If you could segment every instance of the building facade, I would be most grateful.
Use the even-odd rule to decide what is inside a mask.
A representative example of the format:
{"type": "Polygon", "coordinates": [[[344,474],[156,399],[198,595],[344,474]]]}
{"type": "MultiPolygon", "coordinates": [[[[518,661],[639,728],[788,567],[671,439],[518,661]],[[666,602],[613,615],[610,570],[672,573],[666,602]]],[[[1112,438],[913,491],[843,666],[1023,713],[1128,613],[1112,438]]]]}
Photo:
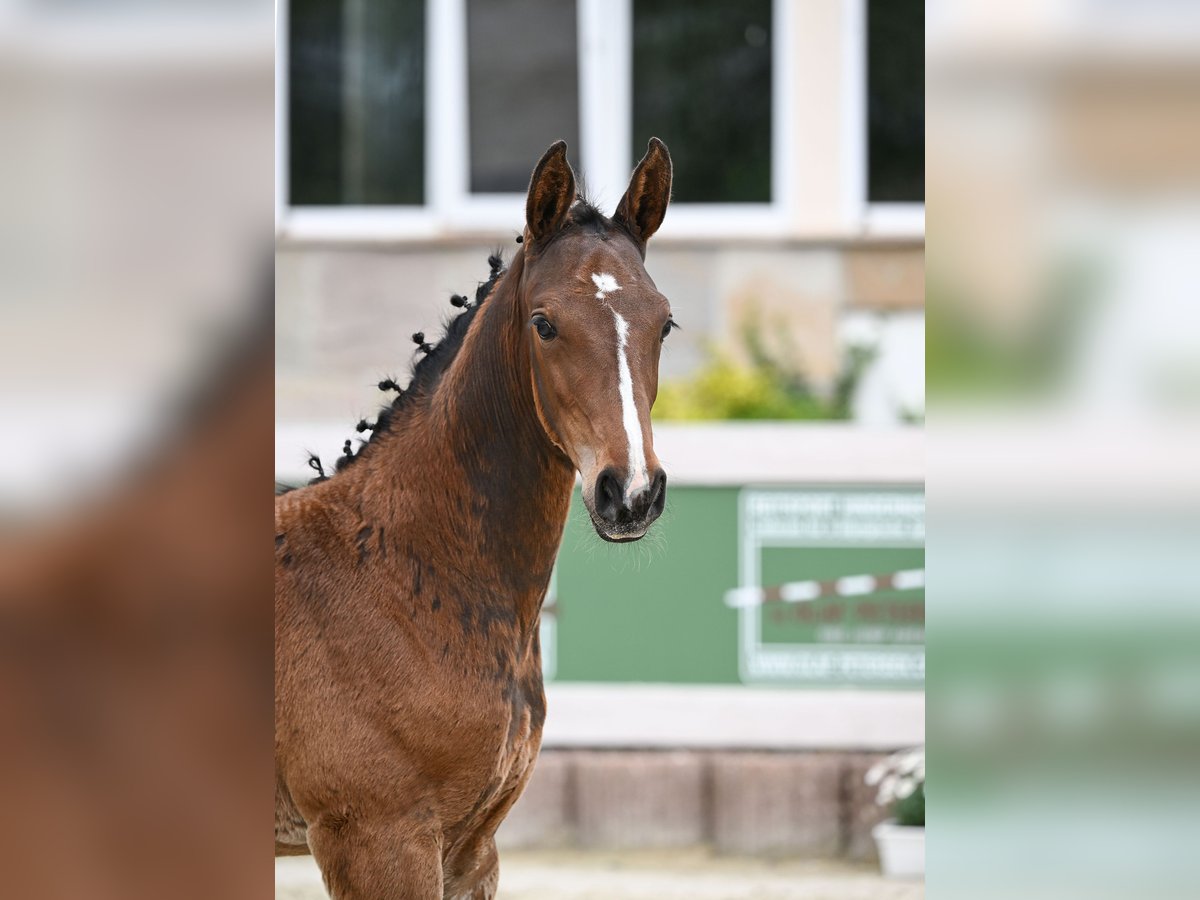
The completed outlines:
{"type": "Polygon", "coordinates": [[[278,417],[286,421],[347,421],[374,407],[368,387],[384,372],[404,372],[413,330],[437,331],[451,293],[468,292],[487,275],[485,256],[497,247],[515,251],[529,170],[549,142],[565,137],[587,193],[604,208],[613,209],[649,136],[661,136],[672,149],[676,173],[673,205],[651,249],[648,269],[685,326],[663,358],[664,380],[695,372],[714,346],[737,352],[737,333],[750,320],[779,335],[818,390],[837,377],[848,341],[869,343],[877,353],[856,400],[856,418],[882,425],[923,410],[924,209],[923,3],[867,0],[758,0],[742,3],[684,3],[643,0],[454,0],[394,2],[292,0],[281,12],[278,84],[277,249],[278,417]]]}

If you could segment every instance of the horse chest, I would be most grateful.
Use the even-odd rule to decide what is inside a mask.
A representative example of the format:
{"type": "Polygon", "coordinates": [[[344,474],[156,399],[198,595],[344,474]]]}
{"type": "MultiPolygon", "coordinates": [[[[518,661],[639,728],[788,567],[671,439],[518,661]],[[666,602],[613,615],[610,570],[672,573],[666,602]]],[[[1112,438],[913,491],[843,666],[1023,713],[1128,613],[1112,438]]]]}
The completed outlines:
{"type": "Polygon", "coordinates": [[[445,754],[455,761],[460,777],[482,793],[501,793],[512,784],[521,784],[539,749],[544,715],[544,695],[540,672],[540,660],[530,660],[511,671],[496,675],[486,671],[461,685],[455,701],[442,711],[446,725],[445,754]]]}
{"type": "Polygon", "coordinates": [[[460,757],[500,769],[506,768],[511,761],[522,756],[525,747],[532,743],[536,747],[540,742],[541,729],[544,718],[544,696],[540,676],[522,672],[515,672],[496,677],[486,675],[461,685],[453,700],[437,713],[448,729],[449,743],[460,757]]]}

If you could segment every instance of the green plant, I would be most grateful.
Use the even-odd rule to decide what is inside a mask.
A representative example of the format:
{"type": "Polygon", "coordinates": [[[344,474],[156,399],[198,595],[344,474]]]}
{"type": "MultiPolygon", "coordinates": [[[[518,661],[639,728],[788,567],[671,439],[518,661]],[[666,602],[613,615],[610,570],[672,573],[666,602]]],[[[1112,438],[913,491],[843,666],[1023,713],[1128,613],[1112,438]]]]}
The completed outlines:
{"type": "Polygon", "coordinates": [[[662,384],[653,412],[655,418],[661,420],[842,420],[850,418],[853,395],[863,373],[876,354],[874,348],[857,345],[848,346],[842,366],[830,390],[824,394],[815,391],[797,361],[800,357],[785,328],[774,328],[775,348],[769,346],[756,309],[752,309],[739,327],[739,339],[747,362],[736,361],[732,355],[708,346],[706,363],[692,377],[662,384]]]}
{"type": "Polygon", "coordinates": [[[893,813],[898,825],[909,826],[925,827],[925,790],[923,781],[910,795],[896,801],[893,807],[893,813]]]}

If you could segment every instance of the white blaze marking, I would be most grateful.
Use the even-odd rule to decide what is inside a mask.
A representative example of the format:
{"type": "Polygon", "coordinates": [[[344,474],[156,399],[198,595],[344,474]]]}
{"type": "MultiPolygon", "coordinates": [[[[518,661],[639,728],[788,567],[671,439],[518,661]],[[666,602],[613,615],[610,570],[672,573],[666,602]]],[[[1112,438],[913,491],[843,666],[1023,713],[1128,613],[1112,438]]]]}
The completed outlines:
{"type": "Polygon", "coordinates": [[[591,277],[597,288],[596,298],[605,301],[607,294],[620,290],[620,286],[612,275],[605,273],[594,273],[591,277]]]}
{"type": "MultiPolygon", "coordinates": [[[[641,425],[633,395],[632,380],[627,358],[628,322],[610,306],[614,316],[618,340],[618,361],[619,389],[622,406],[622,416],[629,446],[628,451],[629,476],[625,488],[626,499],[631,497],[633,493],[645,489],[649,483],[641,425]]],[[[613,275],[601,272],[592,274],[591,278],[597,289],[595,296],[598,300],[607,301],[607,295],[621,289],[613,275]]]]}
{"type": "MultiPolygon", "coordinates": [[[[634,492],[645,488],[649,481],[646,466],[642,431],[636,405],[634,399],[631,375],[627,359],[627,347],[628,325],[626,321],[620,314],[613,310],[618,340],[617,354],[618,362],[619,390],[622,406],[622,416],[629,446],[628,453],[629,478],[625,488],[626,498],[630,497],[634,492]]],[[[599,284],[598,276],[593,276],[594,280],[599,284]]]]}

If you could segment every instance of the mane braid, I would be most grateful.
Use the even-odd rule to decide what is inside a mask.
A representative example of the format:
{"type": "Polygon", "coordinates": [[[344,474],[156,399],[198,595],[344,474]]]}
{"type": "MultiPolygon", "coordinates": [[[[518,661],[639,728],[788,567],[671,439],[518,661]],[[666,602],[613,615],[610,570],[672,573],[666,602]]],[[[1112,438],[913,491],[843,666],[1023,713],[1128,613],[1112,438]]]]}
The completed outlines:
{"type": "MultiPolygon", "coordinates": [[[[402,421],[415,404],[431,396],[441,378],[449,368],[461,348],[471,323],[482,304],[490,297],[499,281],[506,274],[501,249],[497,248],[488,258],[489,278],[478,284],[473,304],[465,296],[456,294],[450,297],[451,306],[462,311],[446,320],[443,337],[435,344],[426,342],[424,333],[418,332],[412,336],[421,357],[414,363],[409,384],[402,388],[394,378],[386,377],[378,383],[379,390],[396,391],[398,395],[391,404],[381,409],[374,424],[361,419],[355,428],[359,432],[370,431],[370,437],[361,441],[356,452],[347,441],[332,473],[327,475],[316,456],[310,458],[310,464],[318,474],[308,483],[313,484],[327,480],[352,465],[383,435],[388,433],[395,422],[402,421]]],[[[614,231],[629,233],[621,224],[609,218],[589,199],[580,194],[570,211],[567,225],[582,229],[591,228],[601,235],[614,231]]]]}
{"type": "Polygon", "coordinates": [[[423,398],[429,397],[461,349],[470,325],[479,309],[492,293],[507,270],[504,266],[501,249],[488,256],[490,274],[488,279],[478,285],[473,303],[468,302],[466,296],[456,295],[451,296],[451,305],[462,311],[446,320],[443,337],[435,344],[427,342],[422,332],[412,335],[418,351],[423,354],[413,365],[409,384],[403,388],[392,378],[386,378],[379,383],[380,390],[398,391],[398,397],[389,405],[382,408],[374,424],[361,419],[354,428],[358,432],[370,431],[370,437],[360,443],[357,451],[351,450],[350,441],[346,441],[333,474],[327,475],[314,454],[309,463],[318,474],[309,484],[325,481],[354,464],[379,436],[388,432],[393,424],[399,421],[423,398]]]}
{"type": "Polygon", "coordinates": [[[326,481],[329,477],[326,473],[319,455],[310,451],[308,458],[307,465],[317,474],[308,484],[315,484],[326,481]]]}

